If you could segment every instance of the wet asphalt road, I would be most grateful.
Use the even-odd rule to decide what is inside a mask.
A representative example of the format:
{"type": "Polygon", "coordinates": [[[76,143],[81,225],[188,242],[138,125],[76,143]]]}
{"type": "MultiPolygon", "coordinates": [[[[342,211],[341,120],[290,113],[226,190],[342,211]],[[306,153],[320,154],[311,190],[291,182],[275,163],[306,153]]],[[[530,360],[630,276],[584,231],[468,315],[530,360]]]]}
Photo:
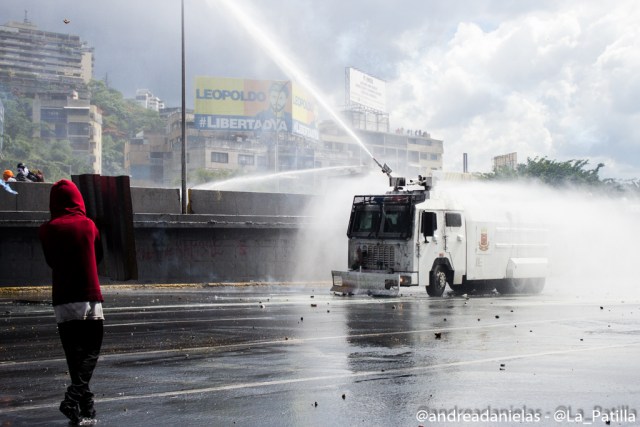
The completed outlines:
{"type": "MultiPolygon", "coordinates": [[[[509,297],[494,295],[464,297],[428,298],[423,288],[413,288],[396,298],[345,297],[329,295],[329,284],[230,287],[104,287],[106,321],[103,352],[92,382],[100,426],[305,426],[552,425],[638,425],[640,404],[640,299],[628,299],[544,295],[509,297]]],[[[10,294],[0,293],[0,426],[63,426],[68,424],[57,408],[69,380],[48,294],[10,294]]]]}

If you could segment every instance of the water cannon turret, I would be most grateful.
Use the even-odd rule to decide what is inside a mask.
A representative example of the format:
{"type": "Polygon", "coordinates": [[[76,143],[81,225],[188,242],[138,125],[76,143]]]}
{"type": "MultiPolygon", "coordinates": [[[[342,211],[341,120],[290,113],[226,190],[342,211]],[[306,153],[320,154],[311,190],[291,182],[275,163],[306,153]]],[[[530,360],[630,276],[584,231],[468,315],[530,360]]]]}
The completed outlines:
{"type": "Polygon", "coordinates": [[[418,175],[418,176],[417,180],[409,180],[410,184],[417,185],[424,187],[425,191],[430,191],[433,186],[433,178],[431,177],[423,177],[422,175],[418,175]]]}
{"type": "Polygon", "coordinates": [[[383,165],[378,162],[378,160],[372,157],[372,158],[376,164],[380,167],[382,172],[386,174],[390,179],[392,178],[391,175],[392,170],[386,163],[383,165]]]}
{"type": "Polygon", "coordinates": [[[395,177],[389,176],[389,186],[394,188],[394,191],[397,191],[406,185],[406,178],[404,177],[395,177]]]}
{"type": "Polygon", "coordinates": [[[433,185],[433,181],[432,177],[424,177],[419,174],[417,179],[410,179],[408,180],[404,177],[395,177],[389,176],[389,186],[393,188],[393,192],[428,192],[432,189],[433,185]],[[416,186],[422,187],[418,189],[415,189],[416,186]],[[408,187],[415,187],[412,189],[408,187]]]}

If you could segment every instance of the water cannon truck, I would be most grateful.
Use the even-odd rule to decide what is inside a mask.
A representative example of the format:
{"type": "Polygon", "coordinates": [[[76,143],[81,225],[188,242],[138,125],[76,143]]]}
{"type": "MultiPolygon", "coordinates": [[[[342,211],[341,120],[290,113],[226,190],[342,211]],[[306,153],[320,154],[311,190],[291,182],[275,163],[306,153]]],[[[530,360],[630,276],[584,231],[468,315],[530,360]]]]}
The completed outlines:
{"type": "Polygon", "coordinates": [[[332,271],[332,293],[350,295],[396,296],[402,287],[425,286],[428,296],[441,297],[447,286],[455,293],[490,292],[495,289],[502,294],[540,293],[544,287],[549,268],[548,257],[547,229],[531,224],[519,224],[512,221],[481,218],[476,219],[460,205],[452,201],[432,198],[433,177],[420,177],[409,180],[388,174],[391,189],[384,194],[374,195],[356,195],[353,200],[348,229],[348,271],[332,271]]]}

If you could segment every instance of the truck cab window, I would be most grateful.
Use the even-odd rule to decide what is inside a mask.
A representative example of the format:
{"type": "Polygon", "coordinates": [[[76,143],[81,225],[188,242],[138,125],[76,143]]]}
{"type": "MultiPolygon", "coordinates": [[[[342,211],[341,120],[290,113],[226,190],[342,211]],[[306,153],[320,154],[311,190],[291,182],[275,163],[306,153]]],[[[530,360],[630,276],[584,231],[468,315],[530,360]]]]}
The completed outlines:
{"type": "Polygon", "coordinates": [[[368,233],[377,231],[380,219],[380,211],[364,210],[356,210],[353,225],[351,231],[358,233],[368,233]]]}
{"type": "Polygon", "coordinates": [[[448,227],[461,227],[462,225],[462,221],[461,214],[459,213],[453,213],[447,212],[449,213],[445,213],[445,225],[448,227]]]}
{"type": "Polygon", "coordinates": [[[407,210],[403,208],[399,210],[396,206],[395,208],[387,208],[384,213],[385,221],[383,231],[385,233],[401,233],[406,231],[409,225],[407,219],[409,215],[407,210]]]}
{"type": "Polygon", "coordinates": [[[408,196],[383,195],[379,196],[355,196],[347,234],[349,238],[354,237],[377,239],[406,239],[412,236],[415,198],[408,196]]]}

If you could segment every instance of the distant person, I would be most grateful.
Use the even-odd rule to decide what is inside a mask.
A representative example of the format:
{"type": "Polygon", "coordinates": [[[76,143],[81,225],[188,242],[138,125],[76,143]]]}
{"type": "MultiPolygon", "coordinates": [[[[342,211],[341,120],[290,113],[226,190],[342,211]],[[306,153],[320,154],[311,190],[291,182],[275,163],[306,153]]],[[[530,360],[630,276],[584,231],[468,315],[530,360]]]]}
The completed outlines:
{"type": "Polygon", "coordinates": [[[0,187],[2,187],[5,191],[15,195],[19,194],[9,186],[10,181],[11,182],[16,182],[16,180],[13,176],[13,172],[10,170],[5,170],[3,173],[3,178],[1,182],[0,180],[0,187]]]}
{"type": "Polygon", "coordinates": [[[36,179],[37,180],[33,182],[45,182],[44,176],[43,172],[39,169],[36,169],[32,171],[36,179]]]}
{"type": "Polygon", "coordinates": [[[18,163],[17,168],[16,181],[25,182],[36,182],[37,178],[33,172],[29,171],[29,170],[24,163],[18,163]]]}
{"type": "Polygon", "coordinates": [[[85,206],[81,193],[73,182],[63,179],[53,185],[50,192],[50,209],[51,219],[40,227],[39,234],[46,261],[52,270],[52,300],[59,334],[65,355],[71,380],[59,409],[71,422],[76,424],[85,418],[95,419],[94,396],[89,387],[89,383],[98,360],[103,339],[103,320],[102,297],[96,265],[102,260],[102,250],[99,232],[93,221],[86,216],[85,206]]]}
{"type": "Polygon", "coordinates": [[[12,171],[10,170],[5,170],[3,173],[3,181],[6,182],[16,182],[16,180],[12,171]]]}

